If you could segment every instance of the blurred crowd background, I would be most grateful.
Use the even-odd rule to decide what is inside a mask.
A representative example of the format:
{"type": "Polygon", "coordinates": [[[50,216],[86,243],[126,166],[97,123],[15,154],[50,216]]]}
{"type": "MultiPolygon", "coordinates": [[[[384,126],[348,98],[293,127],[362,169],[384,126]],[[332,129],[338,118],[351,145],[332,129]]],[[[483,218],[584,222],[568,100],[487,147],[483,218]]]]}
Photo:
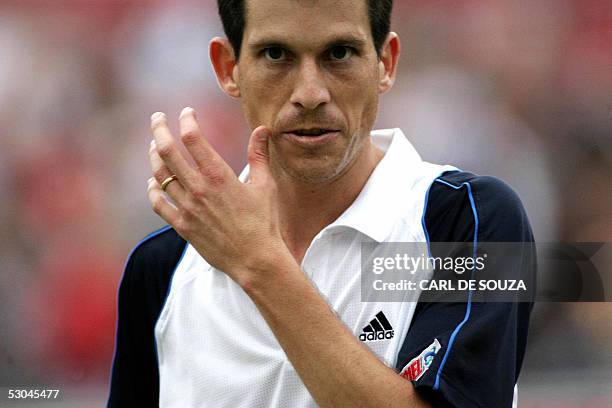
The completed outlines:
{"type": "MultiPolygon", "coordinates": [[[[238,103],[220,92],[206,53],[209,39],[222,33],[214,1],[74,0],[0,0],[0,303],[0,386],[60,386],[64,391],[64,406],[101,406],[105,402],[114,343],[116,291],[128,251],[149,232],[164,224],[151,212],[145,193],[150,170],[147,160],[149,114],[161,110],[174,118],[185,105],[196,108],[206,136],[237,172],[244,166],[246,142],[249,134],[238,103]]],[[[454,164],[466,170],[501,177],[514,187],[524,201],[538,241],[612,241],[612,0],[402,0],[396,2],[393,29],[401,35],[403,50],[396,87],[383,98],[377,127],[401,127],[426,160],[454,164]]],[[[519,384],[520,407],[612,407],[612,308],[609,303],[540,303],[534,311],[527,355],[519,384]]]]}

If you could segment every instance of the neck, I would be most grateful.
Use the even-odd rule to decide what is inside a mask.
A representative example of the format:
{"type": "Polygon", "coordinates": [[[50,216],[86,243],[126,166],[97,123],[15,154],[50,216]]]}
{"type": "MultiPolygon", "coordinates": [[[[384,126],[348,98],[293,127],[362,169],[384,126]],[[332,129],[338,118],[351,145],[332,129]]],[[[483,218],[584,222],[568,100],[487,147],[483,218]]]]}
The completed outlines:
{"type": "Polygon", "coordinates": [[[325,227],[337,219],[354,201],[361,191],[373,171],[384,155],[382,151],[377,148],[368,140],[359,155],[344,173],[332,181],[320,183],[311,183],[286,177],[277,177],[280,221],[284,239],[297,262],[301,264],[305,252],[315,236],[325,227]]]}

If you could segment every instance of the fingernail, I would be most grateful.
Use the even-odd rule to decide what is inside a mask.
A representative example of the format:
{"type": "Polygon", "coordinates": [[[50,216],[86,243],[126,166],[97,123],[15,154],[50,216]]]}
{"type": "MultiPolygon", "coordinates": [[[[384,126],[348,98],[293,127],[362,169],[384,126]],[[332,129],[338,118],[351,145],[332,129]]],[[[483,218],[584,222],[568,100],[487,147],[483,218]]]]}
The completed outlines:
{"type": "Polygon", "coordinates": [[[161,119],[165,117],[165,114],[162,112],[156,112],[151,115],[151,121],[153,121],[161,119]]]}
{"type": "Polygon", "coordinates": [[[270,130],[266,127],[262,127],[262,130],[261,128],[260,132],[263,137],[267,137],[267,138],[271,137],[272,134],[270,130]]]}
{"type": "Polygon", "coordinates": [[[191,114],[194,116],[195,116],[195,112],[193,108],[189,107],[186,107],[181,111],[180,116],[181,117],[182,117],[186,115],[191,114]]]}

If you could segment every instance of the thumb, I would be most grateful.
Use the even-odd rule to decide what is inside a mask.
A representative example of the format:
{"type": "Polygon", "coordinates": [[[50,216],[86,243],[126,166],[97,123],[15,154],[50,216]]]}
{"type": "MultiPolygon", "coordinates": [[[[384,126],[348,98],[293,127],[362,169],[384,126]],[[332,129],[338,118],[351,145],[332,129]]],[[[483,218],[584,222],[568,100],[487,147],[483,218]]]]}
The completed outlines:
{"type": "Polygon", "coordinates": [[[247,159],[249,166],[249,179],[254,181],[263,177],[265,177],[270,174],[269,165],[269,158],[268,141],[271,136],[271,132],[264,126],[258,126],[252,133],[249,142],[247,152],[247,159]]]}

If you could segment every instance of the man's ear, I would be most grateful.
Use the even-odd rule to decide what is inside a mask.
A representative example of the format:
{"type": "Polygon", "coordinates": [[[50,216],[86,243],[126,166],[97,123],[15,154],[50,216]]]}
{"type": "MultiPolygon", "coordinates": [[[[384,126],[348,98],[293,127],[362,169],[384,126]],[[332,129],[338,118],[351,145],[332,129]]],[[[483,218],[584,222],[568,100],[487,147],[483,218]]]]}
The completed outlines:
{"type": "Polygon", "coordinates": [[[232,97],[237,98],[241,96],[239,87],[237,64],[233,48],[227,39],[219,37],[214,37],[209,44],[209,55],[218,80],[219,84],[225,93],[232,97]]]}
{"type": "Polygon", "coordinates": [[[379,65],[379,93],[383,94],[389,90],[394,84],[396,75],[397,67],[401,49],[399,37],[395,32],[390,32],[381,50],[379,65]]]}

